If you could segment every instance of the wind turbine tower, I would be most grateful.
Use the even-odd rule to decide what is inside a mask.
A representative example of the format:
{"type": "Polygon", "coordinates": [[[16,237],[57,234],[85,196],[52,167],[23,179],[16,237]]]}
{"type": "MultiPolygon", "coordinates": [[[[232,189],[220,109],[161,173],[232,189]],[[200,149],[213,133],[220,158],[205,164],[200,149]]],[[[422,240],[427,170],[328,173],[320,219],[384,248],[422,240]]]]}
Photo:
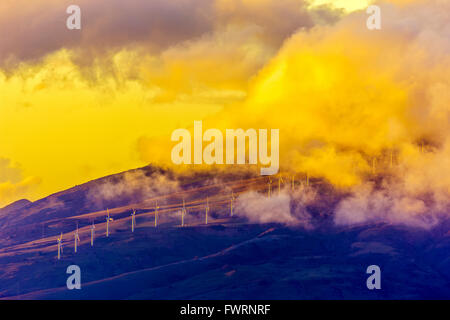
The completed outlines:
{"type": "Polygon", "coordinates": [[[154,222],[155,228],[157,227],[158,223],[158,210],[160,207],[159,208],[158,203],[156,200],[155,211],[155,215],[154,222]]]}
{"type": "Polygon", "coordinates": [[[132,232],[134,232],[136,222],[135,221],[135,214],[136,212],[133,208],[133,211],[131,215],[132,219],[131,218],[132,222],[132,232]]]}
{"type": "Polygon", "coordinates": [[[60,260],[62,251],[62,231],[59,238],[57,238],[58,248],[58,257],[57,255],[58,260],[60,260]]]}
{"type": "Polygon", "coordinates": [[[279,176],[278,183],[278,193],[280,196],[281,192],[281,185],[283,182],[283,180],[281,176],[279,176]]]}
{"type": "Polygon", "coordinates": [[[95,245],[94,244],[95,229],[95,225],[93,221],[90,229],[91,231],[91,246],[95,245]]]}
{"type": "Polygon", "coordinates": [[[106,237],[109,237],[109,225],[110,221],[112,221],[114,220],[110,217],[109,210],[107,207],[107,214],[106,223],[107,221],[106,228],[106,237]]]}
{"type": "Polygon", "coordinates": [[[183,207],[181,213],[181,217],[182,221],[181,222],[181,226],[184,227],[184,219],[186,212],[185,204],[185,200],[183,197],[183,207]]]}
{"type": "Polygon", "coordinates": [[[230,205],[230,215],[232,218],[233,214],[233,203],[235,198],[234,195],[233,190],[231,194],[230,205]]]}
{"type": "Polygon", "coordinates": [[[207,196],[205,211],[205,223],[207,226],[208,222],[208,218],[209,206],[209,199],[207,196]]]}
{"type": "Polygon", "coordinates": [[[78,224],[77,222],[76,232],[75,230],[74,237],[74,252],[77,253],[77,249],[78,243],[80,240],[78,230],[78,224]]]}

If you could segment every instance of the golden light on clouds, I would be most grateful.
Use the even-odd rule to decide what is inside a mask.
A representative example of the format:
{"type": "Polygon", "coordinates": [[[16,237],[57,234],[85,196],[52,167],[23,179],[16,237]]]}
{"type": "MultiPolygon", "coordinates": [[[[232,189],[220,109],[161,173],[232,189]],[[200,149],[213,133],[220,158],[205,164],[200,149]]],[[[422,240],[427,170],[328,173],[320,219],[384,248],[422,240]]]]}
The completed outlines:
{"type": "Polygon", "coordinates": [[[43,176],[38,195],[56,191],[84,181],[138,166],[143,164],[137,151],[137,141],[142,135],[150,136],[168,134],[177,126],[187,124],[199,117],[203,117],[220,108],[222,102],[214,103],[214,95],[204,98],[200,89],[198,94],[202,97],[186,97],[170,102],[154,102],[160,89],[145,86],[142,82],[126,79],[119,81],[111,76],[103,76],[101,81],[90,82],[83,78],[79,69],[68,57],[69,53],[63,50],[49,56],[38,66],[23,65],[15,74],[9,77],[3,75],[0,79],[0,98],[3,103],[0,124],[0,143],[2,147],[2,155],[21,164],[24,176],[43,176]]]}
{"type": "MultiPolygon", "coordinates": [[[[308,173],[327,180],[339,187],[349,188],[363,183],[371,171],[374,158],[380,170],[386,170],[388,156],[394,153],[400,179],[408,182],[409,189],[401,189],[408,195],[423,191],[424,185],[441,199],[450,186],[447,161],[438,162],[448,156],[450,71],[448,21],[442,12],[448,12],[449,4],[438,1],[403,1],[382,6],[383,21],[382,30],[374,32],[367,29],[365,8],[370,1],[315,1],[313,6],[302,0],[224,1],[207,2],[194,8],[181,1],[154,1],[144,6],[139,0],[130,1],[125,15],[122,1],[114,3],[95,24],[90,12],[101,13],[102,2],[81,1],[79,6],[88,8],[82,29],[73,34],[64,29],[65,7],[57,8],[54,1],[42,0],[42,6],[53,9],[54,18],[48,19],[35,11],[34,24],[56,31],[51,39],[29,42],[29,33],[17,28],[15,37],[0,37],[0,110],[0,159],[6,159],[0,167],[0,204],[5,204],[23,197],[33,200],[92,179],[152,163],[170,165],[170,134],[175,128],[190,128],[195,120],[203,120],[205,127],[228,128],[280,128],[280,162],[282,170],[308,173]],[[141,12],[149,9],[160,13],[161,19],[144,19],[141,12]],[[333,2],[335,8],[344,8],[350,15],[319,5],[333,2]],[[422,181],[415,177],[420,168],[424,172],[422,181]],[[60,31],[49,20],[63,23],[60,31]],[[425,143],[427,154],[420,152],[420,143],[425,143]]],[[[3,5],[0,16],[3,26],[16,25],[26,14],[3,5]]]]}
{"type": "Polygon", "coordinates": [[[333,6],[336,8],[344,9],[347,12],[351,12],[359,10],[362,10],[366,8],[372,3],[375,2],[372,0],[312,0],[311,4],[312,6],[329,5],[333,6]]]}

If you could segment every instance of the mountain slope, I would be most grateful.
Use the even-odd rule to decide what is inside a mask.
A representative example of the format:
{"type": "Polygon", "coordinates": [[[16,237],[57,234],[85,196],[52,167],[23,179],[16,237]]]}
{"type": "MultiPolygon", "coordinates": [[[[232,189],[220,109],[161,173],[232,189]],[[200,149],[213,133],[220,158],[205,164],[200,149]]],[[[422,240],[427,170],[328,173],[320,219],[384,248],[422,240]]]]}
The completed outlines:
{"type": "MultiPolygon", "coordinates": [[[[450,231],[450,221],[445,221],[428,230],[396,226],[382,223],[340,228],[332,224],[333,203],[341,196],[316,180],[315,190],[322,199],[307,207],[313,221],[305,227],[298,225],[289,227],[273,223],[250,223],[248,219],[238,214],[231,215],[231,192],[237,197],[251,190],[258,192],[267,200],[267,179],[249,174],[223,175],[216,173],[181,175],[150,166],[91,181],[32,203],[21,201],[6,208],[8,214],[0,215],[0,298],[35,299],[357,299],[365,298],[370,299],[442,299],[450,297],[450,231]],[[382,269],[382,290],[371,291],[366,288],[366,268],[374,263],[382,269]],[[67,277],[66,268],[73,264],[79,265],[82,272],[82,290],[70,290],[65,287],[67,277]],[[57,237],[63,237],[62,260],[57,260],[57,237]],[[136,211],[136,229],[131,233],[131,212],[136,211]],[[76,225],[80,240],[74,253],[74,243],[76,225]],[[94,247],[90,245],[92,224],[95,224],[94,247]],[[209,203],[208,220],[206,225],[206,207],[209,203]],[[187,212],[182,217],[183,207],[187,212]],[[107,213],[112,219],[107,222],[107,213]]],[[[275,206],[264,214],[277,215],[279,209],[275,206]]],[[[305,189],[296,184],[297,192],[304,193],[305,189]]],[[[291,209],[299,204],[292,200],[291,209]]]]}

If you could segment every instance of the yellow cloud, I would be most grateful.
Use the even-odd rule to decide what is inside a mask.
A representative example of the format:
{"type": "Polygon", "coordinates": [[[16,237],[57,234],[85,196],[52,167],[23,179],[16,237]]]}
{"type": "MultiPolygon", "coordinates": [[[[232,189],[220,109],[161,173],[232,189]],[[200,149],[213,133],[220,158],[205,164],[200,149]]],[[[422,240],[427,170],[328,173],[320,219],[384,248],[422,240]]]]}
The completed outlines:
{"type": "MultiPolygon", "coordinates": [[[[280,128],[281,160],[282,169],[308,172],[312,175],[325,178],[337,186],[350,186],[362,182],[372,170],[372,160],[376,159],[378,168],[384,165],[388,152],[394,149],[397,162],[407,163],[406,168],[412,172],[425,163],[437,164],[438,160],[408,162],[418,149],[418,143],[424,140],[429,150],[441,150],[450,132],[448,123],[449,79],[448,36],[441,30],[447,30],[448,19],[439,14],[449,6],[432,0],[433,7],[420,2],[398,6],[385,6],[382,12],[390,19],[383,19],[383,29],[377,33],[365,29],[365,11],[346,16],[336,25],[302,29],[290,36],[300,26],[311,26],[309,17],[303,10],[295,11],[296,0],[285,0],[288,11],[276,1],[234,1],[216,2],[220,23],[200,36],[157,51],[149,50],[149,45],[137,43],[95,51],[60,48],[44,56],[42,60],[22,62],[18,67],[0,71],[0,156],[22,163],[23,177],[43,177],[40,186],[26,193],[32,200],[92,179],[152,162],[170,164],[170,134],[174,128],[190,127],[194,120],[204,119],[205,127],[230,128],[280,128]],[[268,31],[275,20],[281,23],[276,32],[268,31]],[[305,17],[306,24],[295,24],[296,17],[305,17]],[[93,59],[86,58],[87,52],[93,53],[93,59]],[[428,13],[422,14],[424,5],[428,13]]],[[[352,11],[364,8],[369,1],[332,1],[336,6],[352,11]]],[[[5,182],[1,190],[14,190],[10,182],[5,182]]],[[[10,191],[2,191],[10,201],[14,198],[10,191]]],[[[430,172],[428,184],[438,175],[430,172]]],[[[16,198],[25,194],[16,188],[16,198]]]]}
{"type": "Polygon", "coordinates": [[[343,9],[347,12],[351,12],[364,9],[368,7],[370,4],[374,2],[374,0],[312,0],[311,5],[311,6],[330,5],[336,8],[343,9]]]}

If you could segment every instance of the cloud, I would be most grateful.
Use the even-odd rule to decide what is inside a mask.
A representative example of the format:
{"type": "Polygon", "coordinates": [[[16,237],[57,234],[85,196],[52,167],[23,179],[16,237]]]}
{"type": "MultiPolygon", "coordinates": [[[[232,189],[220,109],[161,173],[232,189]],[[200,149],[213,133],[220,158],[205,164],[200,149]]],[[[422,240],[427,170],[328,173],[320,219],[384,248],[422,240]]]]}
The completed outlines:
{"type": "Polygon", "coordinates": [[[314,26],[313,16],[336,20],[323,11],[311,9],[312,14],[308,11],[307,2],[300,0],[267,0],[260,2],[244,0],[175,0],[171,1],[157,0],[150,1],[140,0],[100,0],[96,1],[80,0],[75,3],[81,8],[82,30],[67,30],[66,25],[67,14],[65,9],[74,3],[70,1],[42,0],[31,3],[24,0],[17,1],[4,3],[0,7],[0,60],[3,66],[15,66],[19,61],[39,59],[48,54],[62,49],[73,50],[77,55],[78,63],[89,63],[111,51],[139,48],[152,53],[157,53],[177,44],[204,36],[221,29],[226,29],[230,26],[257,26],[263,29],[262,37],[270,43],[280,45],[285,38],[301,27],[310,27],[314,26]]]}
{"type": "Polygon", "coordinates": [[[427,205],[426,200],[420,197],[415,197],[406,193],[402,192],[404,190],[386,186],[377,190],[372,184],[366,184],[355,189],[351,196],[340,202],[336,209],[334,220],[337,225],[348,225],[381,222],[399,225],[404,225],[423,228],[430,228],[436,225],[440,221],[439,216],[432,206],[427,205]]]}
{"type": "Polygon", "coordinates": [[[371,0],[311,0],[311,7],[331,6],[332,7],[341,9],[346,11],[347,12],[362,10],[366,8],[373,2],[375,1],[371,0]]]}
{"type": "Polygon", "coordinates": [[[38,187],[41,182],[41,179],[37,177],[23,177],[22,171],[20,167],[16,164],[11,163],[10,159],[0,158],[0,206],[6,205],[20,198],[26,198],[30,193],[34,189],[38,187]]]}
{"type": "Polygon", "coordinates": [[[274,192],[269,199],[266,194],[253,191],[245,192],[238,197],[236,201],[236,212],[238,216],[247,218],[250,223],[277,223],[289,226],[300,226],[306,228],[312,228],[311,215],[307,209],[307,205],[313,203],[315,199],[315,193],[310,189],[302,188],[293,193],[286,190],[288,189],[282,189],[280,193],[274,192]]]}
{"type": "Polygon", "coordinates": [[[22,176],[21,169],[15,165],[11,164],[11,160],[6,158],[0,158],[0,183],[3,182],[10,181],[14,183],[18,182],[21,180],[22,176]]]}
{"type": "Polygon", "coordinates": [[[68,16],[66,9],[73,1],[42,0],[31,3],[25,0],[9,1],[0,7],[0,37],[2,44],[0,51],[0,60],[11,59],[15,60],[34,59],[63,48],[91,51],[95,54],[107,50],[122,48],[126,46],[133,46],[139,43],[147,43],[149,48],[157,49],[167,47],[175,43],[198,36],[212,29],[212,2],[204,0],[196,1],[195,6],[191,1],[183,0],[166,1],[158,0],[153,1],[135,0],[126,1],[114,0],[104,0],[96,1],[78,0],[77,5],[81,8],[82,20],[82,31],[75,31],[66,29],[66,20],[68,16]]]}
{"type": "Polygon", "coordinates": [[[290,36],[299,29],[311,29],[319,20],[330,24],[336,21],[336,10],[329,8],[310,9],[308,1],[298,0],[265,0],[261,1],[243,0],[217,0],[215,5],[218,19],[218,23],[221,27],[226,26],[238,26],[243,27],[255,25],[262,29],[260,37],[277,48],[290,36]]]}
{"type": "Polygon", "coordinates": [[[97,208],[103,208],[110,204],[117,202],[137,203],[149,198],[156,197],[154,196],[173,193],[179,190],[178,181],[170,178],[168,175],[157,172],[147,175],[142,171],[131,171],[125,173],[119,178],[113,176],[104,180],[98,185],[91,189],[87,197],[89,202],[97,208]]]}
{"type": "Polygon", "coordinates": [[[449,21],[444,13],[450,11],[450,3],[441,1],[406,1],[400,4],[390,1],[380,3],[383,20],[382,31],[372,32],[365,27],[366,12],[355,12],[344,17],[334,26],[318,26],[310,30],[301,30],[286,41],[277,54],[252,80],[246,100],[226,109],[208,124],[213,127],[226,128],[280,128],[281,160],[282,170],[304,172],[331,182],[337,189],[350,190],[351,197],[342,201],[337,208],[335,221],[340,225],[372,221],[381,221],[429,228],[434,225],[443,217],[447,217],[450,188],[448,157],[448,142],[450,135],[449,82],[450,62],[449,21]],[[383,180],[383,186],[374,185],[378,178],[383,180]]]}
{"type": "MultiPolygon", "coordinates": [[[[170,133],[173,129],[192,125],[194,120],[202,120],[205,126],[224,130],[228,128],[280,128],[281,166],[283,171],[306,172],[312,177],[329,181],[337,190],[351,193],[339,206],[336,222],[345,224],[376,220],[421,225],[431,212],[431,224],[447,209],[450,181],[448,175],[450,100],[450,27],[447,13],[450,9],[449,1],[380,1],[383,29],[373,32],[366,28],[367,13],[345,7],[346,12],[324,7],[309,7],[309,2],[288,0],[281,1],[221,0],[196,3],[189,1],[80,1],[84,21],[82,32],[72,32],[55,26],[65,26],[65,3],[47,0],[26,5],[21,1],[0,5],[0,58],[6,69],[0,73],[0,94],[2,112],[0,139],[4,156],[19,162],[35,175],[45,177],[39,195],[62,189],[89,179],[138,166],[147,161],[170,166],[170,133]]],[[[289,206],[293,199],[281,197],[278,211],[271,202],[265,204],[282,217],[281,224],[298,220],[289,206]]],[[[106,196],[128,193],[120,186],[109,186],[100,191],[106,196]]],[[[270,216],[255,217],[253,207],[242,206],[243,212],[256,221],[270,221],[270,216]]],[[[248,195],[248,201],[257,207],[258,195],[248,195]]],[[[10,180],[18,172],[8,172],[10,180]]]]}
{"type": "Polygon", "coordinates": [[[353,185],[362,181],[372,169],[372,161],[375,157],[381,167],[386,159],[384,155],[387,150],[397,150],[399,158],[407,148],[418,147],[418,141],[425,140],[426,144],[440,146],[449,134],[448,88],[450,84],[447,75],[450,67],[447,31],[448,21],[439,13],[448,11],[449,4],[437,1],[430,5],[429,1],[424,9],[427,14],[421,14],[422,3],[396,7],[389,4],[382,5],[385,22],[381,31],[377,33],[368,30],[363,23],[367,15],[363,12],[351,14],[332,27],[326,26],[298,32],[287,41],[276,56],[263,68],[253,80],[246,100],[234,108],[227,109],[220,117],[225,126],[251,128],[259,127],[280,128],[283,159],[284,165],[298,171],[306,171],[325,178],[337,185],[353,185]],[[435,50],[433,44],[442,44],[435,50]]]}

